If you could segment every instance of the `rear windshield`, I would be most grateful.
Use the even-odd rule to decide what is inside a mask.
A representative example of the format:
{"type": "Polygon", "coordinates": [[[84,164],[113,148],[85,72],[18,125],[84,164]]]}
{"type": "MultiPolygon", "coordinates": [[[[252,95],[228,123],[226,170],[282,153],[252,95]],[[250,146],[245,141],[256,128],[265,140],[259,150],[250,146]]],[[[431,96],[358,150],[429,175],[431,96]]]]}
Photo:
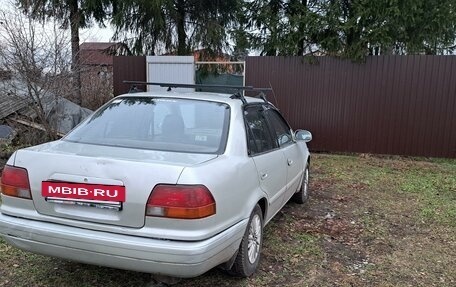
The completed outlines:
{"type": "Polygon", "coordinates": [[[229,105],[222,103],[184,99],[162,98],[129,97],[116,99],[93,114],[88,120],[65,137],[64,140],[73,142],[112,146],[181,152],[200,153],[223,153],[226,142],[229,119],[229,105]]]}

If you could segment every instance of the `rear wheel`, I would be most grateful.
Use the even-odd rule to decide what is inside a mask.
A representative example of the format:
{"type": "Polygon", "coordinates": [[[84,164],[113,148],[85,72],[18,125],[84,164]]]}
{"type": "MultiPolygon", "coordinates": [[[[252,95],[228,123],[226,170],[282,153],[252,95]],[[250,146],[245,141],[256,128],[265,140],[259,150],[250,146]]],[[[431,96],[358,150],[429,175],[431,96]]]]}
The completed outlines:
{"type": "Polygon", "coordinates": [[[301,186],[298,192],[293,195],[293,201],[294,201],[299,204],[303,204],[304,203],[308,200],[309,194],[309,167],[308,164],[305,170],[304,170],[302,182],[301,186]]]}
{"type": "Polygon", "coordinates": [[[263,232],[263,217],[261,208],[257,205],[256,205],[250,216],[249,222],[246,230],[240,245],[238,253],[234,263],[230,271],[231,274],[236,276],[243,277],[247,277],[253,274],[257,268],[259,263],[262,244],[263,232]]]}

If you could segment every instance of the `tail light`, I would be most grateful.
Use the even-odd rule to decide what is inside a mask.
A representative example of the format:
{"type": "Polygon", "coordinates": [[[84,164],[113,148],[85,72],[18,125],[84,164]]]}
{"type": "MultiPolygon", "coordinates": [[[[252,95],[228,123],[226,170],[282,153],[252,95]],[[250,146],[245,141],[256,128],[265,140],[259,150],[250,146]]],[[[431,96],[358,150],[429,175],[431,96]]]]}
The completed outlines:
{"type": "Polygon", "coordinates": [[[161,185],[156,186],[152,191],[147,202],[146,212],[146,216],[151,216],[186,219],[195,219],[207,217],[216,213],[216,203],[210,191],[204,185],[161,185]]]}
{"type": "Polygon", "coordinates": [[[10,196],[31,199],[31,194],[29,181],[28,177],[28,173],[26,169],[12,166],[6,165],[3,170],[1,181],[0,189],[2,194],[10,196]]]}

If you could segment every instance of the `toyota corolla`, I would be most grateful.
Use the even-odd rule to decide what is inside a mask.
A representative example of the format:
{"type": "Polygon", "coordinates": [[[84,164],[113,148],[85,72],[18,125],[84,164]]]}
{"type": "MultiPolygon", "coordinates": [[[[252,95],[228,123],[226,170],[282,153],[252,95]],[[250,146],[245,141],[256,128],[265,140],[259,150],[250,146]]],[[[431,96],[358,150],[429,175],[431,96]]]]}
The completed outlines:
{"type": "Polygon", "coordinates": [[[221,267],[238,276],[250,276],[257,268],[260,258],[264,227],[291,198],[301,204],[307,200],[310,156],[306,143],[311,140],[311,134],[304,130],[293,131],[277,109],[263,98],[245,97],[238,93],[234,95],[198,92],[163,91],[126,94],[115,98],[99,109],[61,140],[15,151],[4,168],[1,180],[0,235],[10,244],[23,250],[85,263],[184,278],[197,276],[216,266],[221,267]]]}

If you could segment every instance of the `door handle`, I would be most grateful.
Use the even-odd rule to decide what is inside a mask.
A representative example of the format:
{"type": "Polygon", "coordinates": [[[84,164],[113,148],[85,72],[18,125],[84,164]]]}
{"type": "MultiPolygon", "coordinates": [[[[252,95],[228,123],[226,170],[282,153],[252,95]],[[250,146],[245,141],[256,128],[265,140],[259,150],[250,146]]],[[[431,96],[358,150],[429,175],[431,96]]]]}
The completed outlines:
{"type": "Polygon", "coordinates": [[[293,163],[293,160],[289,159],[288,158],[287,162],[290,167],[293,163]]]}
{"type": "Polygon", "coordinates": [[[262,181],[263,180],[267,178],[268,176],[268,174],[266,173],[262,173],[261,176],[262,181]]]}

